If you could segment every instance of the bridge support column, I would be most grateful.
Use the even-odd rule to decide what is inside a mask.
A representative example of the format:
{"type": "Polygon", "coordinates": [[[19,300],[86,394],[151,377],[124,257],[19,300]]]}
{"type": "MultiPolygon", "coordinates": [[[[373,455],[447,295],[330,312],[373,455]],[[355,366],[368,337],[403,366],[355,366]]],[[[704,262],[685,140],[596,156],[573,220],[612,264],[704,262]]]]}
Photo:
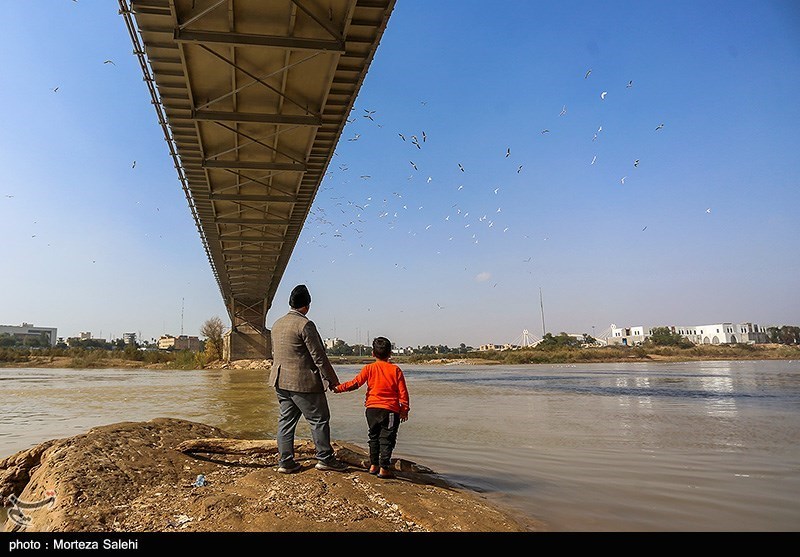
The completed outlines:
{"type": "Polygon", "coordinates": [[[263,302],[252,306],[248,306],[234,300],[231,304],[232,328],[224,335],[223,352],[223,359],[228,362],[233,360],[252,359],[272,359],[272,352],[271,333],[266,327],[266,310],[263,302]]]}

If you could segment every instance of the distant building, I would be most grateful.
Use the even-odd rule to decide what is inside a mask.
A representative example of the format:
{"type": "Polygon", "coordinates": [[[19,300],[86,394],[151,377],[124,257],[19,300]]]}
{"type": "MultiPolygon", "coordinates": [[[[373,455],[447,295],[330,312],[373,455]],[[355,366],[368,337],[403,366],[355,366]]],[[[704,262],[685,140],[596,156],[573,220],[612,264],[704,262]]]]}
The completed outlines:
{"type": "Polygon", "coordinates": [[[499,344],[490,344],[479,345],[478,351],[495,351],[516,350],[520,348],[520,346],[515,344],[506,343],[501,345],[499,344]]]}
{"type": "Polygon", "coordinates": [[[181,350],[200,351],[202,345],[198,337],[194,336],[180,335],[176,337],[169,335],[162,335],[158,341],[158,348],[161,350],[181,350]]]}
{"type": "Polygon", "coordinates": [[[91,332],[80,332],[79,335],[78,339],[81,340],[90,340],[93,338],[91,332]]]}
{"type": "MultiPolygon", "coordinates": [[[[696,345],[705,344],[715,345],[722,344],[761,344],[769,342],[766,328],[750,322],[735,324],[726,322],[709,325],[677,326],[667,326],[671,331],[680,335],[696,345]]],[[[607,338],[608,345],[624,345],[631,346],[641,344],[652,335],[652,327],[639,326],[635,327],[619,328],[611,324],[611,336],[607,338]]]]}
{"type": "Polygon", "coordinates": [[[5,325],[0,325],[0,334],[7,334],[19,340],[23,340],[45,339],[51,346],[55,346],[58,340],[57,335],[57,328],[43,327],[37,327],[32,324],[22,322],[21,326],[5,325]]]}
{"type": "Polygon", "coordinates": [[[129,333],[123,333],[123,340],[126,345],[136,345],[137,341],[136,337],[136,333],[131,332],[129,333]]]}
{"type": "Polygon", "coordinates": [[[324,346],[327,349],[332,349],[339,343],[341,339],[335,337],[333,338],[327,338],[323,340],[324,346]]]}

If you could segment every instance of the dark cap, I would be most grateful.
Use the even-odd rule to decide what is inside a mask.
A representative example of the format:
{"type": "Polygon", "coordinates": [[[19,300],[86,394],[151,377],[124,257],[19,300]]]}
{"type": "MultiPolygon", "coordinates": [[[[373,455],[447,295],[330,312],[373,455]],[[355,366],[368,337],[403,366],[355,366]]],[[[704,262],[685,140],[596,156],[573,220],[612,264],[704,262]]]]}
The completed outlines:
{"type": "Polygon", "coordinates": [[[289,304],[292,309],[298,309],[304,307],[309,306],[311,302],[311,296],[306,286],[302,284],[296,286],[292,291],[289,298],[289,304]]]}

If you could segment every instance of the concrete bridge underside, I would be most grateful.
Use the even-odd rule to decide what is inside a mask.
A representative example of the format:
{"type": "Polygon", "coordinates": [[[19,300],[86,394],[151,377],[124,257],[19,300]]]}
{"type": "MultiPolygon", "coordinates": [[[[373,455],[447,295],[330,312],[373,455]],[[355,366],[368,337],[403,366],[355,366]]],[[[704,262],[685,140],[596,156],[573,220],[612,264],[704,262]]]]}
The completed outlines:
{"type": "Polygon", "coordinates": [[[226,338],[225,359],[271,358],[272,348],[265,318],[393,9],[395,0],[118,0],[175,167],[232,323],[226,338]]]}

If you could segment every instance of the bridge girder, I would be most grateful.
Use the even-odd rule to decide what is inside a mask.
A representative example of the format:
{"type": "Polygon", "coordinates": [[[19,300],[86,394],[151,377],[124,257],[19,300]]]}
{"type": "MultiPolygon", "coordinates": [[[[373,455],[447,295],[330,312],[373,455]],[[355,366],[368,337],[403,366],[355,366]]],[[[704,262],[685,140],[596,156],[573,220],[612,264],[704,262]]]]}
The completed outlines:
{"type": "Polygon", "coordinates": [[[240,325],[264,331],[267,313],[362,84],[394,8],[394,0],[144,0],[118,0],[125,21],[185,196],[235,331],[240,325]]]}

